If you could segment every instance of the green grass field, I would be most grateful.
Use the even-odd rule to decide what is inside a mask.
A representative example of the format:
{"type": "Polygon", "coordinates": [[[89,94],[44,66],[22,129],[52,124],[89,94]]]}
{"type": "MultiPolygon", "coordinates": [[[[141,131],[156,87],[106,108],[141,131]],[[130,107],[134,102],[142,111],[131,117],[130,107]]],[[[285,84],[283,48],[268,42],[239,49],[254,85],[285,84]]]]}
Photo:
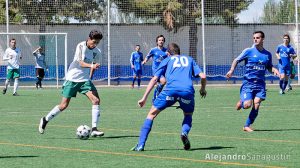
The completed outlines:
{"type": "Polygon", "coordinates": [[[60,90],[51,89],[37,90],[20,88],[19,97],[13,97],[10,90],[4,95],[0,95],[1,116],[0,121],[0,168],[24,167],[33,168],[47,167],[51,168],[68,167],[147,167],[151,168],[156,167],[276,167],[299,167],[300,163],[300,88],[296,88],[285,95],[278,95],[278,87],[268,87],[267,100],[263,102],[257,119],[254,125],[255,131],[251,133],[246,133],[241,130],[250,110],[234,111],[235,104],[239,97],[239,87],[212,87],[208,86],[206,99],[201,99],[197,91],[196,98],[196,106],[193,119],[193,127],[190,133],[191,151],[183,151],[180,139],[181,124],[183,116],[181,110],[171,107],[164,111],[156,118],[144,152],[133,152],[129,150],[137,143],[140,128],[150,107],[150,100],[145,108],[137,107],[137,100],[144,94],[144,89],[112,88],[99,88],[102,109],[100,127],[105,133],[104,137],[85,140],[76,139],[75,129],[82,124],[91,125],[91,103],[81,94],[71,101],[69,108],[62,113],[49,123],[44,135],[38,134],[38,125],[40,118],[48,113],[61,99],[60,90]]]}

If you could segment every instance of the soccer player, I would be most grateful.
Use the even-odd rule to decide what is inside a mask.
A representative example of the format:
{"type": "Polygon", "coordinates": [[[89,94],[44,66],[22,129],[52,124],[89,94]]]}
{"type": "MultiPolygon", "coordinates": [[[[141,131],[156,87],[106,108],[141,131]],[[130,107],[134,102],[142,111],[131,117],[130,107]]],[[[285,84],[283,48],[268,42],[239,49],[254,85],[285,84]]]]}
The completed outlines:
{"type": "MultiPolygon", "coordinates": [[[[147,63],[151,57],[153,61],[152,66],[153,77],[154,75],[154,74],[161,62],[168,56],[167,51],[167,50],[164,46],[165,41],[165,37],[162,35],[160,35],[156,37],[156,41],[157,47],[151,49],[150,51],[143,62],[143,64],[147,63]]],[[[154,97],[153,95],[152,102],[153,102],[162,90],[164,86],[166,83],[165,77],[161,76],[157,81],[158,83],[156,88],[154,92],[154,97]]]]}
{"type": "Polygon", "coordinates": [[[287,84],[288,86],[288,80],[291,74],[291,62],[290,64],[291,59],[289,58],[292,58],[292,60],[297,57],[294,49],[290,44],[290,37],[288,34],[284,34],[283,37],[283,44],[280,44],[277,48],[276,52],[276,56],[279,62],[278,66],[280,74],[280,80],[279,84],[280,88],[280,94],[285,94],[284,89],[285,91],[287,84]]]}
{"type": "Polygon", "coordinates": [[[35,57],[35,61],[36,65],[35,66],[37,79],[36,82],[36,86],[37,90],[38,88],[42,88],[42,81],[45,75],[45,70],[43,69],[47,69],[47,67],[45,59],[45,55],[44,51],[42,47],[38,47],[37,49],[33,51],[33,56],[35,57]]]}
{"type": "Polygon", "coordinates": [[[20,59],[22,59],[21,51],[20,49],[16,47],[16,39],[12,38],[9,42],[10,47],[6,49],[3,57],[3,61],[7,61],[8,62],[7,67],[7,74],[5,84],[5,86],[3,90],[3,94],[6,94],[7,90],[9,84],[11,79],[14,79],[14,83],[13,96],[19,96],[19,94],[17,92],[18,87],[19,83],[20,71],[19,72],[20,63],[20,59]]]}
{"type": "Polygon", "coordinates": [[[131,87],[134,88],[134,84],[137,77],[138,79],[138,88],[140,88],[141,79],[142,73],[142,67],[143,57],[143,53],[140,52],[140,45],[136,45],[135,48],[135,52],[132,52],[130,60],[131,67],[133,71],[133,79],[131,87]]]}
{"type": "Polygon", "coordinates": [[[240,90],[240,99],[236,105],[236,109],[239,110],[242,108],[247,109],[252,107],[251,111],[247,120],[243,128],[244,131],[248,132],[252,132],[253,130],[249,125],[253,124],[258,114],[259,108],[261,103],[266,97],[266,91],[265,76],[266,70],[272,72],[276,75],[280,75],[277,69],[273,67],[272,62],[272,57],[271,53],[263,48],[263,43],[265,36],[262,31],[255,31],[253,34],[253,39],[254,45],[250,48],[246,48],[238,57],[234,59],[232,63],[231,68],[226,75],[227,79],[231,77],[238,63],[245,61],[246,71],[244,75],[244,80],[240,90]]]}
{"type": "Polygon", "coordinates": [[[99,43],[103,36],[101,32],[96,30],[92,30],[89,35],[88,40],[81,42],[77,45],[73,61],[70,66],[66,75],[66,80],[63,85],[63,89],[62,94],[63,97],[60,104],[56,106],[44,117],[40,118],[39,131],[42,135],[48,122],[68,107],[70,101],[72,97],[76,97],[77,92],[86,95],[92,103],[92,129],[91,136],[103,136],[105,133],[97,129],[99,119],[100,115],[100,109],[99,105],[100,103],[100,99],[97,91],[94,85],[90,79],[91,75],[89,70],[97,70],[101,65],[97,63],[93,64],[93,61],[98,60],[94,57],[100,56],[100,50],[96,47],[99,43]]]}
{"type": "Polygon", "coordinates": [[[145,146],[146,141],[151,130],[153,122],[157,115],[166,108],[171,106],[178,101],[181,109],[183,110],[184,118],[182,124],[181,139],[183,143],[185,150],[189,150],[191,145],[188,136],[192,126],[192,117],[194,110],[194,92],[192,77],[194,76],[196,77],[201,76],[201,82],[200,95],[205,98],[206,94],[206,76],[192,58],[188,56],[180,55],[180,49],[178,45],[174,43],[168,44],[168,51],[170,54],[170,56],[162,61],[149,83],[142,99],[138,101],[139,106],[142,107],[145,105],[147,98],[160,76],[164,75],[167,81],[165,89],[161,92],[155,100],[140,131],[140,135],[138,143],[132,150],[135,151],[143,151],[145,146]]]}

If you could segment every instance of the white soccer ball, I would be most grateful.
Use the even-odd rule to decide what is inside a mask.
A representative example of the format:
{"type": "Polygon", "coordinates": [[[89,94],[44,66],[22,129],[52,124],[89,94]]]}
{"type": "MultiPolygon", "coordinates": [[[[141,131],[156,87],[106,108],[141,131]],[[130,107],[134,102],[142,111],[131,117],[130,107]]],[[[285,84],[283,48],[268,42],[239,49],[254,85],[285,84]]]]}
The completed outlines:
{"type": "Polygon", "coordinates": [[[80,125],[77,129],[77,130],[76,134],[79,139],[84,140],[88,139],[90,135],[91,131],[90,127],[86,125],[80,125]]]}

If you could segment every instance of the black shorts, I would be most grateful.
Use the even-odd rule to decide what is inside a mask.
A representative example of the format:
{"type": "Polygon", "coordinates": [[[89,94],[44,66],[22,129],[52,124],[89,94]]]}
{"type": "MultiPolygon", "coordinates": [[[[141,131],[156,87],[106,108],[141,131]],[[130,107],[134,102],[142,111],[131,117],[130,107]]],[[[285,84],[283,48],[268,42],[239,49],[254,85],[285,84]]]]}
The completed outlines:
{"type": "Polygon", "coordinates": [[[44,78],[45,74],[44,69],[40,68],[36,68],[36,76],[40,78],[44,78]]]}

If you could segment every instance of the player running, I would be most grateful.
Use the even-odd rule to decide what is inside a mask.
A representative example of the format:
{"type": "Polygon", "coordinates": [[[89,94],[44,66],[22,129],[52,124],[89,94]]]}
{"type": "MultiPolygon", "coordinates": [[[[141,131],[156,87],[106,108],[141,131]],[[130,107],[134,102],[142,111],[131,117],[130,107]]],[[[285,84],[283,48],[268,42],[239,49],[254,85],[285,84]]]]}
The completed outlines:
{"type": "Polygon", "coordinates": [[[277,69],[273,67],[272,62],[272,57],[271,53],[263,48],[263,43],[265,35],[262,31],[257,31],[253,33],[253,39],[254,45],[250,48],[245,49],[237,58],[233,60],[231,68],[226,75],[227,79],[231,77],[238,63],[245,61],[246,71],[244,75],[244,80],[240,90],[240,102],[239,100],[236,106],[236,109],[239,110],[242,108],[247,109],[252,107],[251,111],[247,120],[243,128],[244,131],[248,132],[252,132],[253,130],[249,125],[253,124],[258,114],[259,108],[262,101],[266,99],[266,87],[265,78],[266,70],[272,72],[276,75],[280,75],[277,69]]]}
{"type": "Polygon", "coordinates": [[[181,109],[183,110],[184,118],[182,124],[181,140],[182,140],[185,150],[189,150],[191,145],[188,136],[192,126],[192,117],[194,110],[194,92],[192,77],[195,76],[201,76],[201,82],[200,95],[205,98],[206,94],[206,76],[192,58],[188,56],[180,55],[180,49],[178,45],[174,43],[170,43],[168,47],[168,51],[171,56],[162,61],[149,83],[142,99],[138,101],[139,106],[142,107],[145,105],[147,98],[157,81],[161,76],[165,76],[167,81],[165,89],[160,93],[153,103],[153,104],[141,129],[138,144],[131,150],[136,151],[143,151],[149,134],[151,130],[153,122],[157,115],[166,108],[171,106],[178,101],[181,109]]]}
{"type": "Polygon", "coordinates": [[[284,34],[283,37],[283,44],[280,44],[277,48],[276,52],[276,56],[279,62],[278,66],[280,74],[280,80],[279,84],[280,88],[280,94],[285,94],[285,92],[284,92],[288,84],[289,77],[292,75],[291,70],[291,64],[290,62],[292,57],[292,59],[296,58],[296,54],[294,49],[290,44],[290,37],[288,34],[284,34]]]}
{"type": "MultiPolygon", "coordinates": [[[[156,37],[156,41],[157,47],[151,49],[150,51],[143,62],[144,65],[151,57],[153,61],[152,66],[152,67],[153,77],[158,67],[163,60],[168,56],[167,51],[167,50],[164,46],[163,48],[165,41],[165,37],[162,35],[160,35],[156,37]]],[[[153,102],[162,90],[165,84],[166,84],[166,80],[164,76],[161,76],[157,81],[158,83],[153,95],[152,102],[153,102]]]]}

